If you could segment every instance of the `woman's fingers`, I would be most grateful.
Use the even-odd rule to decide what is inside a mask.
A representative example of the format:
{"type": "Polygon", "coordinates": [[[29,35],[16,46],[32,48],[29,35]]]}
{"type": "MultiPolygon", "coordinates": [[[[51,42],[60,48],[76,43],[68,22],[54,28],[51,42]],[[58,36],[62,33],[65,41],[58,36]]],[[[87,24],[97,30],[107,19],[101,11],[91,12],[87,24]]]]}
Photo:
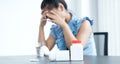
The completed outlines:
{"type": "Polygon", "coordinates": [[[43,18],[46,19],[46,15],[48,12],[49,11],[45,11],[41,13],[43,18]]]}
{"type": "Polygon", "coordinates": [[[53,19],[54,19],[58,18],[54,15],[49,13],[45,15],[52,20],[53,19]]]}

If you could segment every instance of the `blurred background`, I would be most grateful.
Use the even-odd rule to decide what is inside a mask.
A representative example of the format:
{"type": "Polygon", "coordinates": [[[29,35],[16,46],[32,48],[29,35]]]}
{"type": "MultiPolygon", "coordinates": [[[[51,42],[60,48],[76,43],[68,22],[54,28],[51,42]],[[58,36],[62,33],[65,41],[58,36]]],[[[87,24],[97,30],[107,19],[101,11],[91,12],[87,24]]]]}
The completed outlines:
{"type": "MultiPolygon", "coordinates": [[[[41,13],[40,6],[42,0],[0,0],[0,56],[18,55],[31,55],[36,54],[36,50],[35,47],[37,43],[38,39],[38,35],[40,19],[41,15],[39,14],[41,13]]],[[[108,55],[111,56],[120,56],[120,27],[120,19],[119,21],[120,15],[120,0],[66,0],[69,10],[71,11],[79,17],[82,17],[80,18],[87,16],[94,19],[93,31],[96,32],[108,32],[109,36],[108,41],[108,55]]],[[[50,28],[52,23],[48,22],[46,26],[45,27],[45,34],[46,38],[48,37],[50,29],[49,31],[49,27],[50,28]]]]}

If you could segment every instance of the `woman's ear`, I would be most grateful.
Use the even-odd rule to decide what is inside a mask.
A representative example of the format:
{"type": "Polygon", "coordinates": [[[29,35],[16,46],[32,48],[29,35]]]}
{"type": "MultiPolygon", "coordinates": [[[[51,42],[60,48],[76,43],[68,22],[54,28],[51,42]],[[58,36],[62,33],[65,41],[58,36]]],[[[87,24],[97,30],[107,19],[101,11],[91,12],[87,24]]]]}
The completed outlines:
{"type": "Polygon", "coordinates": [[[66,8],[62,5],[64,4],[59,3],[58,10],[60,11],[64,11],[65,9],[66,8]]]}

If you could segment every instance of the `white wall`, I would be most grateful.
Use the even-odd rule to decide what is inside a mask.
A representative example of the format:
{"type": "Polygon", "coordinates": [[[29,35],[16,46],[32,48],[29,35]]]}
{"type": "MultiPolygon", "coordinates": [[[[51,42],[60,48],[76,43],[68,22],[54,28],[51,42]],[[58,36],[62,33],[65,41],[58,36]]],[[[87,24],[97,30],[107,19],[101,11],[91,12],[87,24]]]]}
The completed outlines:
{"type": "Polygon", "coordinates": [[[37,43],[38,36],[38,32],[40,16],[40,6],[41,0],[0,0],[0,56],[7,55],[28,55],[37,53],[35,51],[35,43],[37,43]]]}
{"type": "Polygon", "coordinates": [[[109,47],[108,50],[108,54],[111,56],[120,56],[120,27],[119,29],[120,25],[120,0],[98,0],[98,17],[99,31],[107,31],[109,33],[108,46],[109,47]]]}

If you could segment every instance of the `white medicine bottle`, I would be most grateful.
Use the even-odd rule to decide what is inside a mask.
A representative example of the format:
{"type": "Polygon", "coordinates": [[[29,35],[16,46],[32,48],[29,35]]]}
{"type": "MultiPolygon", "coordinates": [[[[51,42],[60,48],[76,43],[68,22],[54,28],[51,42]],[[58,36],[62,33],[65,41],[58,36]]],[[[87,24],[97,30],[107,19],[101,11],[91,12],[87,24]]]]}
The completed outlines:
{"type": "Polygon", "coordinates": [[[74,60],[76,61],[79,60],[83,60],[83,47],[80,40],[72,40],[72,45],[70,47],[71,59],[71,61],[75,61],[74,60]]]}

